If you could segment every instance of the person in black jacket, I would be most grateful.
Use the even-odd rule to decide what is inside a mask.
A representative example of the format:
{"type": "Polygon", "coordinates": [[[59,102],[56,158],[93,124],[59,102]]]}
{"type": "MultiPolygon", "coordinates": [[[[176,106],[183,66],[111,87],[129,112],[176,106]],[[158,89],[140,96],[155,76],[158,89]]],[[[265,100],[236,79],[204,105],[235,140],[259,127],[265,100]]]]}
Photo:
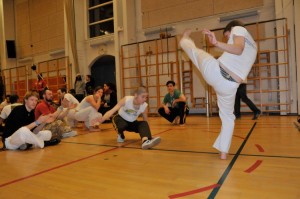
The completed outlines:
{"type": "Polygon", "coordinates": [[[99,112],[103,115],[108,111],[112,109],[117,103],[117,96],[114,84],[110,83],[104,83],[104,87],[103,88],[104,92],[102,96],[101,106],[100,107],[98,111],[99,112]]]}
{"type": "Polygon", "coordinates": [[[92,95],[94,91],[95,85],[94,80],[91,75],[86,75],[86,82],[85,87],[86,91],[86,95],[92,95]]]}
{"type": "Polygon", "coordinates": [[[45,144],[44,141],[50,141],[52,136],[51,131],[47,130],[41,131],[41,130],[47,122],[51,122],[53,118],[49,117],[50,116],[44,115],[40,116],[36,121],[35,119],[34,110],[38,102],[39,95],[36,91],[30,91],[25,94],[24,100],[24,104],[16,107],[12,110],[10,114],[6,120],[6,122],[3,134],[3,138],[4,146],[8,149],[12,150],[21,149],[26,149],[27,144],[33,145],[40,148],[44,148],[45,144]]]}

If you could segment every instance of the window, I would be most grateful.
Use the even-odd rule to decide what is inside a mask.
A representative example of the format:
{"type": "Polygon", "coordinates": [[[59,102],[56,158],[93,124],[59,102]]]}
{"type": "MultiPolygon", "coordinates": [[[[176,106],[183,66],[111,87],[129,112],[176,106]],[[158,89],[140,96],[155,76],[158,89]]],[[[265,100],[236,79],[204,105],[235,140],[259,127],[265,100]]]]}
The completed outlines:
{"type": "Polygon", "coordinates": [[[89,0],[89,9],[88,7],[89,15],[89,37],[91,38],[100,36],[107,35],[114,33],[114,28],[113,7],[113,0],[89,0]]]}

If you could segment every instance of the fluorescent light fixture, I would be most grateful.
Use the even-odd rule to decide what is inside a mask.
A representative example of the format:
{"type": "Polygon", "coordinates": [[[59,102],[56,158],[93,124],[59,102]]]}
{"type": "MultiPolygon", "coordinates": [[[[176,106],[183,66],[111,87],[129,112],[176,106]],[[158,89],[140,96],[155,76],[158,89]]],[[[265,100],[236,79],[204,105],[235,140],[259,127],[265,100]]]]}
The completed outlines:
{"type": "Polygon", "coordinates": [[[233,20],[236,19],[244,18],[249,17],[256,16],[260,13],[259,12],[258,10],[253,10],[255,11],[250,11],[242,13],[230,15],[220,17],[219,20],[220,22],[233,20]]]}
{"type": "Polygon", "coordinates": [[[60,54],[64,54],[65,53],[65,49],[61,49],[57,50],[49,52],[50,57],[51,56],[54,56],[60,54]]]}
{"type": "Polygon", "coordinates": [[[170,26],[168,27],[159,28],[153,29],[147,29],[144,31],[144,35],[148,36],[146,35],[157,34],[163,32],[170,32],[176,29],[174,28],[176,27],[170,26]]]}
{"type": "Polygon", "coordinates": [[[111,42],[115,41],[114,40],[114,35],[112,34],[110,35],[102,36],[94,39],[90,39],[89,42],[90,46],[95,46],[108,43],[111,42]]]}
{"type": "Polygon", "coordinates": [[[28,57],[24,58],[18,59],[18,62],[21,63],[28,62],[33,60],[33,57],[28,57]]]}

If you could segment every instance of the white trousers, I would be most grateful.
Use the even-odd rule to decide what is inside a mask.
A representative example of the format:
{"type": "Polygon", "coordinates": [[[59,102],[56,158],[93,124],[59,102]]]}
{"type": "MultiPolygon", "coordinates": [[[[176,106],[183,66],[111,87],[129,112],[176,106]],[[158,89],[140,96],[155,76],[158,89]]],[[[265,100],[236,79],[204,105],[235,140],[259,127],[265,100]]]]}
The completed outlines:
{"type": "Polygon", "coordinates": [[[73,128],[76,127],[77,121],[75,118],[75,113],[76,113],[75,109],[71,109],[71,111],[70,109],[66,117],[68,125],[73,128]]]}
{"type": "Polygon", "coordinates": [[[75,112],[74,118],[78,121],[84,121],[85,126],[88,128],[93,125],[92,121],[97,118],[103,117],[102,116],[102,114],[97,111],[94,107],[90,106],[75,112]]]}
{"type": "Polygon", "coordinates": [[[52,135],[52,134],[49,130],[45,130],[41,131],[37,134],[35,134],[32,132],[26,127],[21,127],[14,133],[9,137],[5,139],[5,145],[7,149],[14,150],[18,149],[20,146],[26,143],[31,144],[40,148],[44,148],[44,141],[47,141],[51,139],[52,135]]]}
{"type": "Polygon", "coordinates": [[[233,82],[226,79],[221,75],[219,63],[215,58],[203,50],[197,48],[192,40],[188,38],[181,38],[180,45],[185,52],[191,60],[201,73],[206,82],[213,87],[216,93],[217,97],[217,102],[219,109],[219,116],[221,120],[222,124],[221,131],[214,144],[213,147],[222,152],[228,153],[231,143],[234,127],[234,123],[235,117],[233,113],[234,111],[234,105],[236,93],[239,83],[233,82]]]}

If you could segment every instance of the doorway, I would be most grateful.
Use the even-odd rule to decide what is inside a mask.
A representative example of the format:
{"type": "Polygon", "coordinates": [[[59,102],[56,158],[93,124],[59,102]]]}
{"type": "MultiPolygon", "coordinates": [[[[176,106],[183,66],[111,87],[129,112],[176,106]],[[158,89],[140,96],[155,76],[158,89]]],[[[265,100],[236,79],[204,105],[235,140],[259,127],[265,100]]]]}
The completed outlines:
{"type": "Polygon", "coordinates": [[[108,83],[109,82],[114,84],[115,86],[116,84],[116,78],[115,61],[115,57],[110,55],[106,55],[98,58],[91,66],[91,75],[92,77],[95,81],[95,87],[98,86],[102,86],[103,88],[104,83],[108,83]]]}

